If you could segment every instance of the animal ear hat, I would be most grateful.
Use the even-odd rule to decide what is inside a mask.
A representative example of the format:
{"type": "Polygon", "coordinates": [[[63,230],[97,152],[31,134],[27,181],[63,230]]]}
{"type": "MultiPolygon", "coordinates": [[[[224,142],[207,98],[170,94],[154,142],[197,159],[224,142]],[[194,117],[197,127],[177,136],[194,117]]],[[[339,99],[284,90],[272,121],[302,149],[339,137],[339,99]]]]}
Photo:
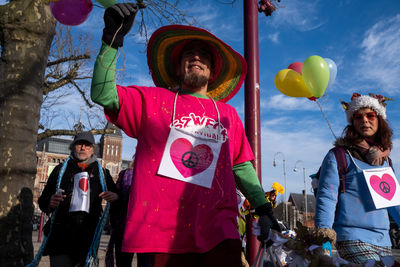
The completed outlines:
{"type": "Polygon", "coordinates": [[[345,110],[348,123],[352,125],[352,119],[354,112],[362,108],[369,108],[373,110],[384,119],[386,120],[386,105],[385,101],[394,100],[380,95],[371,94],[367,95],[361,95],[357,93],[353,93],[351,98],[351,102],[345,103],[347,102],[341,101],[342,106],[345,110]]]}
{"type": "Polygon", "coordinates": [[[168,25],[158,29],[152,34],[147,47],[147,61],[152,78],[156,86],[171,89],[177,88],[180,84],[180,79],[177,77],[176,72],[182,50],[188,42],[195,40],[201,41],[209,45],[212,55],[213,65],[212,76],[208,83],[208,95],[214,99],[222,102],[226,102],[232,98],[238,91],[243,84],[247,71],[247,64],[245,60],[242,56],[221,40],[209,32],[203,29],[191,26],[181,25],[168,25]]]}

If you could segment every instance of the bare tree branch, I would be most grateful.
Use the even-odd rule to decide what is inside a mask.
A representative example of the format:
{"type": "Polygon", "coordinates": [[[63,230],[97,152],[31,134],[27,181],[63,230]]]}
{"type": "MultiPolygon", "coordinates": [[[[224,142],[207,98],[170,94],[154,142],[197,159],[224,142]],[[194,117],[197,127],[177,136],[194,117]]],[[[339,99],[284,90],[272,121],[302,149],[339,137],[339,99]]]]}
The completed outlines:
{"type": "MultiPolygon", "coordinates": [[[[55,90],[68,84],[69,83],[71,83],[71,80],[75,79],[78,75],[79,65],[75,63],[74,67],[67,72],[64,77],[60,78],[58,81],[54,82],[49,82],[45,80],[44,84],[43,93],[45,95],[46,95],[50,92],[55,90]]],[[[51,75],[55,75],[53,74],[48,74],[51,75]]],[[[54,77],[58,77],[56,76],[51,76],[54,77]]]]}
{"type": "MultiPolygon", "coordinates": [[[[101,128],[105,122],[103,111],[91,102],[88,89],[91,86],[87,84],[92,77],[92,57],[90,35],[80,31],[76,28],[59,24],[57,24],[57,33],[52,44],[43,83],[43,101],[40,120],[41,127],[40,132],[41,137],[44,133],[43,130],[55,128],[62,123],[68,122],[68,126],[72,129],[74,124],[81,119],[82,112],[86,113],[84,124],[88,126],[92,129],[101,128]],[[65,110],[71,107],[71,98],[75,106],[80,106],[81,113],[78,117],[79,109],[74,108],[69,110],[65,110]],[[83,101],[78,100],[80,95],[83,101]]],[[[187,15],[185,11],[178,6],[183,1],[175,0],[136,0],[140,8],[136,18],[137,28],[137,32],[142,36],[145,41],[143,45],[149,40],[149,29],[157,28],[166,24],[187,24],[191,25],[196,23],[194,17],[187,15]]],[[[119,73],[117,79],[121,78],[122,73],[119,73]]],[[[192,0],[185,0],[186,5],[189,1],[196,2],[192,0]]]]}
{"type": "Polygon", "coordinates": [[[70,82],[74,85],[77,90],[81,95],[85,102],[89,108],[93,107],[93,105],[86,96],[85,92],[82,90],[80,88],[77,83],[73,80],[70,80],[70,82]]]}
{"type": "Polygon", "coordinates": [[[75,61],[79,60],[88,59],[91,57],[89,54],[86,54],[82,55],[72,55],[69,57],[65,58],[61,58],[57,60],[50,62],[48,62],[47,67],[48,67],[59,64],[64,63],[70,61],[75,61]]]}
{"type": "MultiPolygon", "coordinates": [[[[73,136],[77,134],[78,133],[74,130],[60,129],[46,129],[45,131],[39,134],[37,140],[39,141],[52,136],[73,136]]],[[[115,130],[111,128],[107,128],[109,129],[93,129],[88,132],[90,132],[94,135],[98,135],[109,134],[115,133],[115,130]]]]}

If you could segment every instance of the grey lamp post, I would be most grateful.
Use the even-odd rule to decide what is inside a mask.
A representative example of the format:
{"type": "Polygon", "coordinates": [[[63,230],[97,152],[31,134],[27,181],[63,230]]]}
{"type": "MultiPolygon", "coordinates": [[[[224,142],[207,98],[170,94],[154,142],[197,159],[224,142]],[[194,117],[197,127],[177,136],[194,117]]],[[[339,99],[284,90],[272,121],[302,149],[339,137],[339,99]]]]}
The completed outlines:
{"type": "Polygon", "coordinates": [[[307,203],[307,196],[306,179],[305,173],[304,162],[302,160],[298,160],[297,162],[296,160],[295,166],[293,170],[295,172],[297,172],[298,171],[297,166],[298,163],[301,163],[303,166],[303,173],[304,185],[305,195],[304,193],[305,203],[305,223],[307,223],[308,216],[307,203]]]}
{"type": "Polygon", "coordinates": [[[287,190],[286,181],[286,172],[285,155],[281,152],[276,152],[274,156],[273,165],[273,167],[276,167],[276,157],[277,155],[281,155],[283,159],[283,165],[284,183],[285,190],[284,193],[284,201],[283,203],[285,207],[285,222],[288,222],[288,213],[286,201],[287,201],[286,194],[287,190]]]}

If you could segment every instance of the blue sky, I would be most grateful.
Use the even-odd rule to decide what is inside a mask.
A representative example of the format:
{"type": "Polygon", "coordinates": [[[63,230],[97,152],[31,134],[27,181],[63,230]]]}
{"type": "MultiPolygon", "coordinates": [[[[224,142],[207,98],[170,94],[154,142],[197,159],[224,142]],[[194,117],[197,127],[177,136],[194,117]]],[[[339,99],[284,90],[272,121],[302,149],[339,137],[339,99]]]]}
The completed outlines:
{"type": "MultiPolygon", "coordinates": [[[[337,77],[333,85],[326,90],[320,104],[326,117],[329,121],[336,136],[340,136],[343,129],[346,125],[345,115],[338,99],[349,101],[353,92],[382,94],[396,100],[388,102],[387,110],[388,120],[394,131],[394,146],[391,157],[395,166],[400,166],[400,86],[400,1],[392,0],[357,0],[315,1],[283,0],[279,3],[273,2],[279,7],[270,18],[259,12],[260,98],[261,107],[262,177],[264,190],[269,190],[274,181],[284,184],[283,171],[283,155],[285,159],[287,195],[291,192],[300,193],[304,188],[302,168],[305,168],[307,191],[311,195],[309,175],[316,172],[326,153],[332,146],[334,138],[316,103],[304,98],[287,97],[277,90],[274,83],[274,76],[293,62],[304,62],[309,56],[316,55],[334,60],[338,69],[337,77]],[[299,173],[292,171],[298,160],[299,173]],[[277,166],[272,166],[275,155],[277,166]]],[[[182,1],[181,8],[198,20],[197,26],[205,27],[243,55],[243,1],[235,1],[232,5],[220,3],[228,1],[198,0],[196,1],[182,1]]],[[[143,38],[135,33],[135,27],[125,39],[123,50],[127,60],[124,71],[119,73],[121,77],[118,82],[124,85],[134,84],[145,85],[153,85],[149,75],[144,50],[143,38]]],[[[103,25],[103,9],[95,6],[87,21],[73,30],[93,33],[94,46],[93,50],[98,52],[103,25]]],[[[244,121],[244,88],[228,103],[236,108],[244,121]]],[[[136,141],[124,137],[123,158],[129,159],[134,151],[136,141]]],[[[124,61],[122,54],[120,62],[124,61]]],[[[151,27],[150,33],[155,30],[151,27]]]]}

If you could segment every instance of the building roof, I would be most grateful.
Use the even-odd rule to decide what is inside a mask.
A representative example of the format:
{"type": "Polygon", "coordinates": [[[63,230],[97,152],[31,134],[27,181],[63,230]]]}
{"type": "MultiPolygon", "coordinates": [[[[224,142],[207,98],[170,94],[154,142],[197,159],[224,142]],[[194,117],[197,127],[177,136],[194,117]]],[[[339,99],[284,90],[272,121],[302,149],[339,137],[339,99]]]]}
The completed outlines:
{"type": "Polygon", "coordinates": [[[55,153],[69,155],[70,151],[69,147],[72,141],[72,139],[63,138],[55,137],[50,137],[44,139],[37,142],[36,149],[38,151],[43,151],[51,153],[55,153]]]}
{"type": "MultiPolygon", "coordinates": [[[[296,209],[300,211],[305,212],[305,198],[303,194],[295,193],[291,193],[289,197],[289,202],[292,202],[296,209]]],[[[315,208],[316,200],[314,195],[307,194],[307,212],[310,213],[315,213],[315,208]]]]}
{"type": "Polygon", "coordinates": [[[107,122],[107,123],[104,129],[114,129],[114,133],[106,134],[103,136],[113,136],[122,138],[122,133],[121,128],[120,130],[117,126],[110,122],[107,122]]]}

